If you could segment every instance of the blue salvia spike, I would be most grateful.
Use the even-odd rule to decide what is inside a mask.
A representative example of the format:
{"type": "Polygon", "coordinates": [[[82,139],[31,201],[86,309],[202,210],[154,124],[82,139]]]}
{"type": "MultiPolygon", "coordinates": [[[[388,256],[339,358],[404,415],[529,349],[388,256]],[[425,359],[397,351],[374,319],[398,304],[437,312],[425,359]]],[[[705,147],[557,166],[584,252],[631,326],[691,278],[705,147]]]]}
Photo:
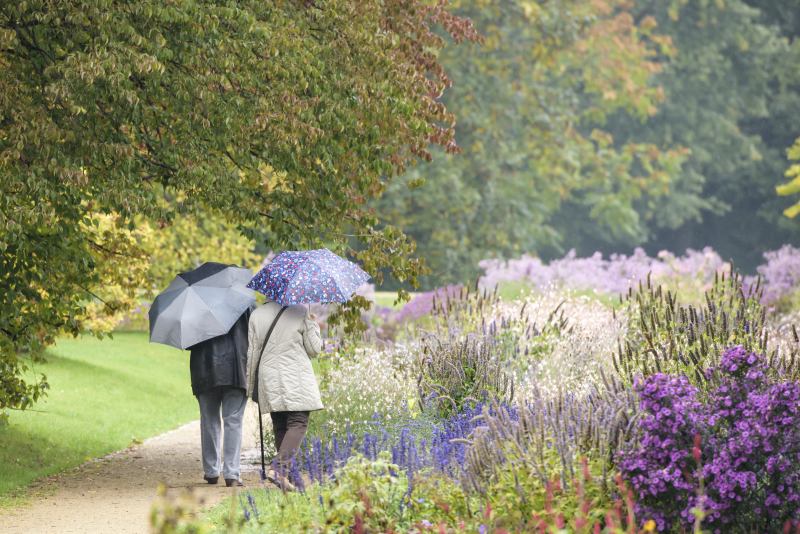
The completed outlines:
{"type": "Polygon", "coordinates": [[[304,445],[302,448],[302,452],[301,458],[303,470],[307,471],[307,472],[311,473],[310,458],[310,452],[308,448],[304,445]]]}
{"type": "Polygon", "coordinates": [[[290,480],[292,480],[298,489],[299,491],[303,492],[305,488],[303,479],[296,461],[292,461],[290,469],[290,480]]]}
{"type": "Polygon", "coordinates": [[[317,439],[315,442],[315,469],[317,473],[317,478],[321,483],[325,475],[324,468],[323,459],[322,461],[323,455],[322,450],[323,446],[321,440],[317,439]]]}
{"type": "Polygon", "coordinates": [[[248,502],[257,521],[259,518],[259,514],[257,504],[252,494],[248,492],[247,497],[248,502]]]}
{"type": "Polygon", "coordinates": [[[332,443],[333,455],[338,463],[341,459],[338,443],[337,437],[333,437],[332,439],[332,443]]]}
{"type": "Polygon", "coordinates": [[[250,519],[250,513],[242,498],[242,496],[240,493],[239,497],[239,501],[241,509],[242,508],[245,521],[249,521],[250,519]]]}

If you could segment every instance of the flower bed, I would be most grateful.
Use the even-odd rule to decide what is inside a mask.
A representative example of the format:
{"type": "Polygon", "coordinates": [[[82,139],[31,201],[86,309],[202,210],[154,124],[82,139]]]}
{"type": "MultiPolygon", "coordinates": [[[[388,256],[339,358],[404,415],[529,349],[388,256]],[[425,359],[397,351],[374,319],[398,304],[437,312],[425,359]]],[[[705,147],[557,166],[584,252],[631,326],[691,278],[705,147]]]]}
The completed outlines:
{"type": "MultiPolygon", "coordinates": [[[[240,500],[237,514],[220,516],[217,523],[238,523],[245,532],[680,532],[793,531],[800,527],[800,343],[788,314],[775,323],[764,295],[776,277],[765,270],[761,286],[723,270],[710,250],[690,259],[673,259],[673,273],[711,265],[714,269],[692,279],[703,280],[702,299],[673,292],[646,278],[616,303],[552,286],[507,302],[486,289],[448,288],[417,301],[393,344],[362,344],[335,352],[321,369],[320,381],[327,410],[314,415],[307,440],[290,474],[304,493],[284,495],[269,489],[250,490],[240,500]]],[[[627,263],[654,265],[640,255],[627,263]]],[[[638,271],[621,269],[617,282],[638,271]]]]}

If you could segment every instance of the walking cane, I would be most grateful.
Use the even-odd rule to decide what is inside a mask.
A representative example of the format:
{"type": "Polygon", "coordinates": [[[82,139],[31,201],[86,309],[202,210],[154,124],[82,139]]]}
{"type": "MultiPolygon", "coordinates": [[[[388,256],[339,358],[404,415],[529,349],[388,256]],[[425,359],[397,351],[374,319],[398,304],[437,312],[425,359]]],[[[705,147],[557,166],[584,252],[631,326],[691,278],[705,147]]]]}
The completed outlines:
{"type": "Polygon", "coordinates": [[[262,481],[266,480],[265,458],[264,447],[264,438],[263,431],[262,412],[260,408],[259,381],[259,373],[261,357],[263,356],[263,352],[278,320],[283,313],[287,308],[287,306],[283,306],[274,319],[269,329],[259,352],[259,358],[255,370],[255,391],[256,401],[258,406],[259,426],[261,461],[261,479],[262,481]]]}
{"type": "Polygon", "coordinates": [[[266,480],[265,462],[264,443],[263,431],[262,414],[260,408],[260,404],[258,404],[259,420],[260,452],[261,450],[261,479],[262,481],[266,480]]]}

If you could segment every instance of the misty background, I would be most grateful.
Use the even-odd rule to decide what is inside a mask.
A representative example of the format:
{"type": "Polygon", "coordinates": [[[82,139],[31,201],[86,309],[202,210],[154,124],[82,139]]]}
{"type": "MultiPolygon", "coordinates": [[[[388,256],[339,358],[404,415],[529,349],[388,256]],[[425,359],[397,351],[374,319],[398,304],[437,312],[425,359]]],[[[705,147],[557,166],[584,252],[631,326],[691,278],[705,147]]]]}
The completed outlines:
{"type": "MultiPolygon", "coordinates": [[[[473,279],[479,272],[478,261],[487,258],[513,258],[527,253],[551,260],[574,248],[580,257],[595,252],[628,254],[642,246],[651,256],[664,249],[680,255],[688,248],[711,247],[743,271],[752,272],[765,251],[800,242],[800,224],[781,213],[796,200],[776,195],[775,187],[786,181],[787,150],[800,134],[800,2],[783,0],[734,0],[702,2],[635,0],[624,10],[610,11],[599,21],[550,2],[531,6],[532,14],[516,3],[462,2],[459,13],[472,18],[486,43],[447,47],[441,60],[454,85],[442,99],[458,118],[457,139],[461,154],[436,153],[433,160],[392,181],[376,208],[383,219],[411,235],[431,272],[420,280],[423,289],[473,279]]],[[[603,2],[591,2],[594,14],[603,13],[603,2]]]]}

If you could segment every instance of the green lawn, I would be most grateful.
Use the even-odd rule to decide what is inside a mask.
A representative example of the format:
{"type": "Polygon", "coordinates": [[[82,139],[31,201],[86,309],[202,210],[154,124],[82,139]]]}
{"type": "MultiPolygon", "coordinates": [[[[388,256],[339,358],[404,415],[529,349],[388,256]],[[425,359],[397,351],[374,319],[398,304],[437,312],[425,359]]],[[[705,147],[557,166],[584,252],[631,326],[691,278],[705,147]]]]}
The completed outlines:
{"type": "Polygon", "coordinates": [[[47,397],[26,412],[12,412],[8,426],[0,426],[0,506],[9,505],[25,494],[25,487],[35,479],[64,470],[173,428],[198,417],[196,402],[191,393],[187,352],[160,345],[150,344],[146,333],[116,333],[113,339],[98,340],[90,337],[62,339],[49,352],[48,363],[37,365],[36,371],[47,375],[51,388],[47,397]]]}
{"type": "MultiPolygon", "coordinates": [[[[375,305],[382,306],[392,308],[396,308],[400,307],[406,303],[402,303],[399,305],[395,305],[395,301],[397,297],[397,292],[391,291],[376,291],[374,294],[375,305]]],[[[412,298],[413,298],[413,293],[411,294],[412,298]]]]}

